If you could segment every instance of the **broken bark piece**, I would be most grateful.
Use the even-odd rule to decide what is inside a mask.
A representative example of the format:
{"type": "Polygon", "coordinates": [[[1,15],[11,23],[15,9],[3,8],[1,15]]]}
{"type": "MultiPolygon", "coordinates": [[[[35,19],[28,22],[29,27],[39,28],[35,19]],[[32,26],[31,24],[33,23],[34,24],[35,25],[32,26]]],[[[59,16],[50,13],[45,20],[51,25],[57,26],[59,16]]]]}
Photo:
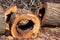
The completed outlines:
{"type": "Polygon", "coordinates": [[[12,12],[16,12],[17,11],[17,7],[18,6],[14,5],[8,8],[4,11],[5,18],[7,18],[7,15],[11,13],[12,12]]]}
{"type": "Polygon", "coordinates": [[[60,4],[58,3],[50,3],[46,2],[45,5],[45,12],[44,17],[42,21],[42,25],[45,26],[60,26],[60,4]]]}
{"type": "Polygon", "coordinates": [[[13,13],[11,12],[16,12],[17,11],[17,7],[18,6],[14,5],[8,8],[4,11],[4,15],[6,22],[5,20],[6,24],[6,28],[5,29],[10,31],[10,24],[9,26],[10,17],[13,13]]]}

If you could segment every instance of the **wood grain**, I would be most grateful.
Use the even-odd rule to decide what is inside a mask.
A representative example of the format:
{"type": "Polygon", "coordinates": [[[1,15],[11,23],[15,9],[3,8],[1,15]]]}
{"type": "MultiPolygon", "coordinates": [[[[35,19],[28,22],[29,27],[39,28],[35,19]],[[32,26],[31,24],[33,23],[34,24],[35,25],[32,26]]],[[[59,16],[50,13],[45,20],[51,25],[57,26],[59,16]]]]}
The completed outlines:
{"type": "Polygon", "coordinates": [[[60,4],[58,3],[48,3],[47,1],[46,6],[46,10],[43,20],[43,25],[49,25],[60,26],[60,4]]]}

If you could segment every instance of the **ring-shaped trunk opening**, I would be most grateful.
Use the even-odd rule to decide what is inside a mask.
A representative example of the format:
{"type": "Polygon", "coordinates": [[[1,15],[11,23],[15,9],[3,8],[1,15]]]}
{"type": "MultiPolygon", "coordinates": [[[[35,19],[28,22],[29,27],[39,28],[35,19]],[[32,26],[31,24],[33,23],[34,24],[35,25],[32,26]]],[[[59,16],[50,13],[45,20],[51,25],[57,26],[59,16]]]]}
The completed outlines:
{"type": "Polygon", "coordinates": [[[34,22],[32,20],[28,20],[24,19],[20,21],[17,23],[17,28],[23,30],[27,30],[28,29],[32,30],[34,25],[34,22]]]}

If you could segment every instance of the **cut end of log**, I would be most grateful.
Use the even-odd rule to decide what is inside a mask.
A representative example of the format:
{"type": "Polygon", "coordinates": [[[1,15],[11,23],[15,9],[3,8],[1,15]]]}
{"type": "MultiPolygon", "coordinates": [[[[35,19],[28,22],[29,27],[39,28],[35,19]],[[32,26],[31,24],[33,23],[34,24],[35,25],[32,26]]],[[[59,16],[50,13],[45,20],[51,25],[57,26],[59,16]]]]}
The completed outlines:
{"type": "Polygon", "coordinates": [[[40,27],[41,27],[40,23],[40,19],[35,15],[31,14],[27,15],[28,14],[19,14],[18,17],[16,17],[12,26],[11,31],[12,34],[14,38],[33,38],[37,37],[37,35],[39,32],[40,27]],[[31,17],[31,15],[32,15],[32,16],[31,17]]]}

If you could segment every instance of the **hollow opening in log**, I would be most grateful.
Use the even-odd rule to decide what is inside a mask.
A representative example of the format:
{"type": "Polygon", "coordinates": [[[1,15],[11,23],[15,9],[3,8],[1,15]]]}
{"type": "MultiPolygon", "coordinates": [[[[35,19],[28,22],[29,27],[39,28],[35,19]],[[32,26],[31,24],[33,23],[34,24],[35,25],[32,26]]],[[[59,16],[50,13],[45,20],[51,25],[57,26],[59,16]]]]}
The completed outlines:
{"type": "Polygon", "coordinates": [[[39,10],[39,12],[41,20],[43,19],[45,12],[45,7],[43,7],[43,8],[39,10]]]}
{"type": "Polygon", "coordinates": [[[9,23],[10,28],[9,26],[10,30],[11,29],[12,23],[11,21],[13,20],[10,19],[14,17],[10,17],[13,15],[13,12],[10,12],[7,16],[6,22],[9,23]]]}
{"type": "Polygon", "coordinates": [[[9,22],[12,14],[13,14],[12,11],[11,13],[7,15],[6,23],[7,22],[9,22]]]}
{"type": "Polygon", "coordinates": [[[22,20],[19,22],[18,23],[17,25],[19,25],[16,27],[22,30],[26,30],[28,29],[32,30],[34,25],[34,22],[31,20],[22,20]]]}

